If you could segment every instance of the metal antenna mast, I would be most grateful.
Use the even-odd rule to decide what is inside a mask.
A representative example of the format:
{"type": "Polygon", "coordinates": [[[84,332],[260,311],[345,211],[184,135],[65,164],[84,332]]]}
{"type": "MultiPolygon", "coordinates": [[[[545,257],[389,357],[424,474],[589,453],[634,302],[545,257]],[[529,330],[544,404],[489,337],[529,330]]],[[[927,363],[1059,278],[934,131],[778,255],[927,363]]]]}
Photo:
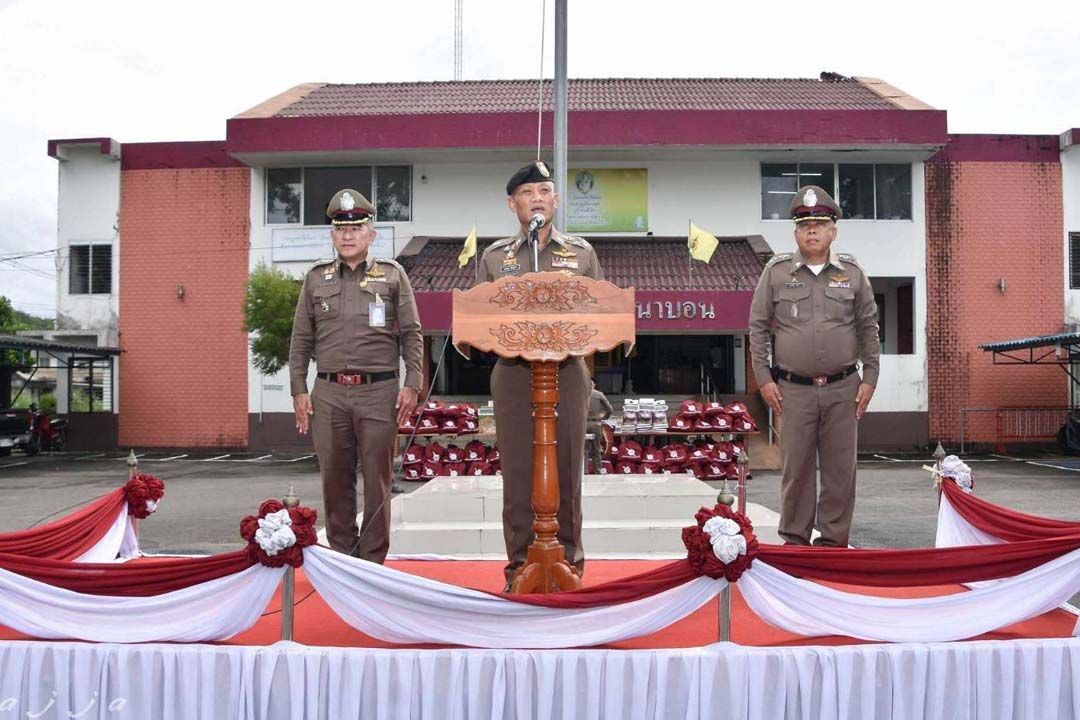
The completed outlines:
{"type": "Polygon", "coordinates": [[[454,30],[454,81],[462,81],[463,34],[463,25],[462,21],[463,9],[463,0],[454,0],[455,21],[454,30]]]}

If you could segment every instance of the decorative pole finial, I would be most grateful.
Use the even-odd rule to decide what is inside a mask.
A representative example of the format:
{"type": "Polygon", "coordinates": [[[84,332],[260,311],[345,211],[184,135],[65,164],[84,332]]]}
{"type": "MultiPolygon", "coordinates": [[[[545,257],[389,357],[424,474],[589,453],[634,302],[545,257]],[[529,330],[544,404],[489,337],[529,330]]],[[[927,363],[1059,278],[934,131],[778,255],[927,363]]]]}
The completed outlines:
{"type": "Polygon", "coordinates": [[[129,469],[129,480],[133,478],[137,473],[138,465],[138,461],[133,449],[131,449],[127,458],[126,463],[129,469]]]}
{"type": "Polygon", "coordinates": [[[290,481],[288,490],[282,501],[286,508],[298,507],[300,500],[295,490],[295,483],[290,481]]]}
{"type": "Polygon", "coordinates": [[[733,507],[736,499],[730,488],[729,482],[727,477],[724,477],[720,491],[717,497],[717,502],[731,508],[733,507]]]}
{"type": "Polygon", "coordinates": [[[943,444],[939,441],[935,450],[932,456],[937,463],[940,463],[946,456],[946,452],[942,445],[943,444]]]}

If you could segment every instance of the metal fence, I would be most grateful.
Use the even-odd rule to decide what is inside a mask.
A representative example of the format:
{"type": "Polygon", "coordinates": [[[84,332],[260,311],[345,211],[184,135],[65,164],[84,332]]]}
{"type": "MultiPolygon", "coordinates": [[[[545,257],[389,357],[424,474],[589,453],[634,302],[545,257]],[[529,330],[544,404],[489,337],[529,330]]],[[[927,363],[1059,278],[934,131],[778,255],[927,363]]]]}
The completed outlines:
{"type": "Polygon", "coordinates": [[[989,420],[989,415],[993,415],[994,425],[995,448],[997,452],[1004,452],[1004,444],[1008,441],[1020,441],[1051,440],[1055,439],[1059,430],[1066,422],[1070,414],[1079,411],[1074,407],[1038,406],[1017,406],[1012,407],[978,408],[962,408],[960,419],[960,452],[964,453],[966,445],[967,435],[973,420],[978,420],[984,417],[989,420]]]}

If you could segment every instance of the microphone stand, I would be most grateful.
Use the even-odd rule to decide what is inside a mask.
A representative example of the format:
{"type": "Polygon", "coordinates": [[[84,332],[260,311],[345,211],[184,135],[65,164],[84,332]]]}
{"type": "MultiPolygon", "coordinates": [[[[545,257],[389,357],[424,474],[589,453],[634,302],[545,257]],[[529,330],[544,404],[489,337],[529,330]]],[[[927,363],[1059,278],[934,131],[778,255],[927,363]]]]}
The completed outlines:
{"type": "Polygon", "coordinates": [[[532,268],[533,272],[539,272],[539,260],[538,237],[538,228],[532,230],[529,236],[529,242],[531,243],[532,251],[532,268]]]}

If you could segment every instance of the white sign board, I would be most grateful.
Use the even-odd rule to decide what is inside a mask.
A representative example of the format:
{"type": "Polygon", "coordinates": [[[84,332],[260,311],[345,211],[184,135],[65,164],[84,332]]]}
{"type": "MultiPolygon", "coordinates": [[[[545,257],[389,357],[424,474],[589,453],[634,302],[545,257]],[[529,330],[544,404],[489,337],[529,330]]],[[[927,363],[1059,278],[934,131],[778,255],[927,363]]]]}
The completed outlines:
{"type": "MultiPolygon", "coordinates": [[[[316,227],[272,228],[272,261],[279,262],[314,261],[334,257],[329,225],[316,227]]],[[[393,259],[395,255],[394,248],[394,226],[376,226],[377,235],[369,251],[370,255],[376,258],[393,259]]]]}

